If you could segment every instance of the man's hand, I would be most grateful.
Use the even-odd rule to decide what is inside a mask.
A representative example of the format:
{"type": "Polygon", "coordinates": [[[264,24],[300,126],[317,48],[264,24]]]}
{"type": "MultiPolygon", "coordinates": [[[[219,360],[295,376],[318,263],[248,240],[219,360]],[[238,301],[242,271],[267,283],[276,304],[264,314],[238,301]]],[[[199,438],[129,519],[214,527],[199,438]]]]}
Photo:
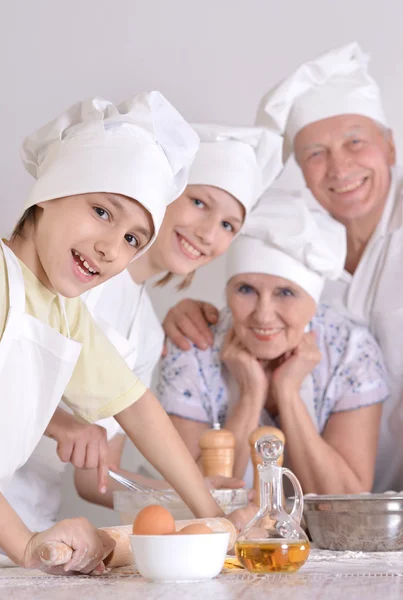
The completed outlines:
{"type": "Polygon", "coordinates": [[[213,343],[213,337],[211,332],[209,326],[217,323],[219,312],[213,305],[205,302],[188,299],[184,299],[169,310],[163,323],[165,334],[172,342],[182,350],[186,351],[190,349],[192,343],[202,350],[204,350],[213,343]]]}
{"type": "Polygon", "coordinates": [[[37,568],[56,575],[64,575],[76,572],[87,574],[100,575],[105,569],[103,561],[112,551],[115,547],[116,543],[106,532],[96,529],[84,518],[62,520],[44,532],[33,534],[28,543],[24,555],[24,568],[37,568]],[[73,552],[72,556],[64,565],[56,566],[45,566],[41,559],[41,550],[47,542],[61,542],[72,548],[73,552]]]}
{"type": "Polygon", "coordinates": [[[55,412],[45,432],[45,435],[54,439],[57,441],[57,454],[62,462],[70,462],[76,467],[82,469],[98,469],[98,488],[101,493],[106,493],[108,482],[108,445],[106,431],[103,427],[93,424],[80,423],[70,414],[58,407],[55,412]]]}

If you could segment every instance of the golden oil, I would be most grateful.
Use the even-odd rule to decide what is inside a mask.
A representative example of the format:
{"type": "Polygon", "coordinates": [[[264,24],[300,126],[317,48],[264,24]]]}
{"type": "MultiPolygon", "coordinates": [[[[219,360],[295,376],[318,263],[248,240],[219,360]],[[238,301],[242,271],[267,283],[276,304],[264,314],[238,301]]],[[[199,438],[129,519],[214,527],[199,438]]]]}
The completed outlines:
{"type": "Polygon", "coordinates": [[[256,573],[283,572],[295,572],[305,563],[309,555],[310,549],[309,542],[302,540],[269,539],[267,540],[248,540],[235,542],[235,550],[238,560],[248,571],[256,573]]]}

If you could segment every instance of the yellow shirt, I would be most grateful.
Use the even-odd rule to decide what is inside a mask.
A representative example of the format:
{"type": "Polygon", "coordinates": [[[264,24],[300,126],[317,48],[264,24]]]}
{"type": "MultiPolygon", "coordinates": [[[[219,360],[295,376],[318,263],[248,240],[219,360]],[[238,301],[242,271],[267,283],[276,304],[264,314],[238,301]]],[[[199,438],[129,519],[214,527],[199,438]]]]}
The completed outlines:
{"type": "MultiPolygon", "coordinates": [[[[143,395],[147,389],[133,373],[115,348],[96,324],[80,298],[65,299],[65,307],[71,338],[83,344],[79,358],[63,398],[76,415],[87,421],[92,422],[115,415],[131,405],[143,395]]],[[[46,288],[28,268],[20,261],[25,284],[26,312],[49,325],[67,337],[66,323],[62,314],[58,297],[46,288]]],[[[9,307],[7,270],[2,249],[0,255],[0,340],[3,334],[9,307]]]]}

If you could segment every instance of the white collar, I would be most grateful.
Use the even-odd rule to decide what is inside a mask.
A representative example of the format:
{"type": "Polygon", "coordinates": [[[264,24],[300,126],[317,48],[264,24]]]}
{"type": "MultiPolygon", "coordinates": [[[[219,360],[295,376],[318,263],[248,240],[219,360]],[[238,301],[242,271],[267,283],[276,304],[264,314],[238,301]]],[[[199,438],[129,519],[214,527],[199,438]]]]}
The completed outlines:
{"type": "Polygon", "coordinates": [[[372,237],[374,239],[385,235],[403,227],[403,202],[401,201],[403,192],[403,169],[396,167],[394,167],[391,172],[391,183],[388,195],[382,215],[372,237]]]}

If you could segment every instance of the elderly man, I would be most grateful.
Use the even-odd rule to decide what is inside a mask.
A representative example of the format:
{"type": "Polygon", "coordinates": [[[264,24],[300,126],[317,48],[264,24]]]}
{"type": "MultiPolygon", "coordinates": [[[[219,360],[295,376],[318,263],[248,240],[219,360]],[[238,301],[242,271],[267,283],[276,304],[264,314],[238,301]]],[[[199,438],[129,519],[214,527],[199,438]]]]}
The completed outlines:
{"type": "MultiPolygon", "coordinates": [[[[368,60],[355,42],[304,64],[272,90],[263,98],[258,113],[258,121],[284,137],[284,160],[293,153],[314,198],[308,201],[317,202],[336,219],[344,224],[347,230],[348,250],[344,273],[338,281],[329,283],[322,299],[352,319],[369,327],[380,344],[390,376],[391,398],[384,404],[374,491],[403,490],[403,345],[400,339],[403,333],[403,279],[400,274],[403,257],[403,174],[395,166],[395,145],[384,115],[378,87],[367,71],[368,60]]],[[[212,322],[215,317],[210,306],[186,301],[167,314],[166,331],[183,348],[186,343],[181,332],[185,333],[200,346],[210,342],[202,315],[212,322]]]]}

